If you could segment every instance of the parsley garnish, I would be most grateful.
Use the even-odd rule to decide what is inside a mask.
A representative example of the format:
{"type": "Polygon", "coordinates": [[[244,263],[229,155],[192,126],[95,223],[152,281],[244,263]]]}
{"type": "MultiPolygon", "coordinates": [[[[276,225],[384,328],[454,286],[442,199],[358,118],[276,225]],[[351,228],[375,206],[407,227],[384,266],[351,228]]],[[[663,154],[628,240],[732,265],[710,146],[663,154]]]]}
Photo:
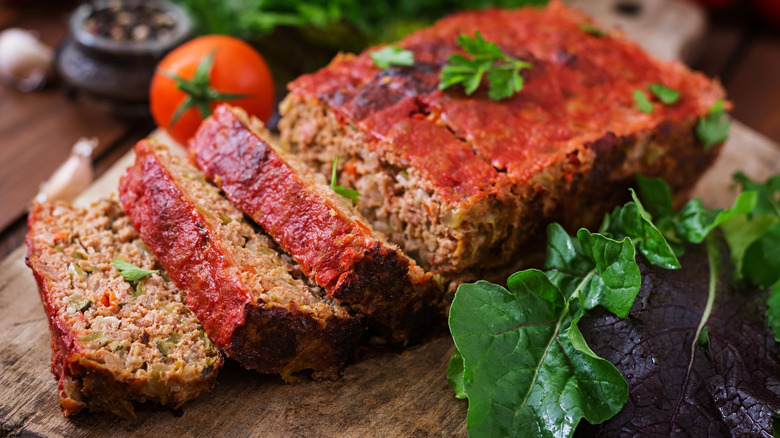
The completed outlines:
{"type": "Polygon", "coordinates": [[[652,113],[653,109],[651,102],[648,99],[645,93],[642,90],[636,89],[633,91],[633,95],[635,103],[635,108],[640,111],[648,114],[652,113]]]}
{"type": "Polygon", "coordinates": [[[119,270],[121,275],[128,281],[136,281],[150,274],[154,273],[158,273],[158,270],[147,270],[140,268],[136,266],[131,263],[115,258],[113,261],[113,266],[119,270]]]}
{"type": "Polygon", "coordinates": [[[700,118],[696,128],[697,137],[704,143],[705,150],[727,139],[730,126],[730,120],[726,117],[724,103],[722,99],[718,99],[711,107],[708,114],[700,118]]]}
{"type": "Polygon", "coordinates": [[[523,89],[524,81],[519,70],[530,68],[531,64],[516,58],[505,55],[495,43],[485,41],[477,30],[474,38],[462,34],[458,38],[457,42],[467,53],[472,55],[471,59],[459,54],[454,54],[450,56],[447,63],[442,69],[440,77],[439,89],[443,90],[457,84],[462,84],[467,95],[471,95],[480,86],[484,74],[487,73],[487,79],[489,83],[488,97],[493,100],[499,100],[510,97],[523,89]]]}
{"type": "Polygon", "coordinates": [[[409,66],[414,63],[414,55],[411,51],[402,49],[395,46],[389,45],[382,49],[371,53],[370,56],[376,66],[382,69],[386,69],[393,65],[409,66]]]}
{"type": "Polygon", "coordinates": [[[607,35],[607,33],[603,29],[599,28],[588,22],[581,22],[579,26],[581,30],[591,35],[598,37],[603,37],[607,35]]]}
{"type": "Polygon", "coordinates": [[[353,203],[359,201],[360,193],[355,190],[346,188],[342,185],[336,185],[337,179],[337,157],[333,158],[332,172],[332,176],[330,186],[331,189],[338,194],[353,201],[353,203]]]}
{"type": "Polygon", "coordinates": [[[679,100],[680,94],[678,91],[669,88],[659,83],[650,84],[647,88],[654,95],[663,103],[667,105],[670,105],[675,103],[679,100]]]}

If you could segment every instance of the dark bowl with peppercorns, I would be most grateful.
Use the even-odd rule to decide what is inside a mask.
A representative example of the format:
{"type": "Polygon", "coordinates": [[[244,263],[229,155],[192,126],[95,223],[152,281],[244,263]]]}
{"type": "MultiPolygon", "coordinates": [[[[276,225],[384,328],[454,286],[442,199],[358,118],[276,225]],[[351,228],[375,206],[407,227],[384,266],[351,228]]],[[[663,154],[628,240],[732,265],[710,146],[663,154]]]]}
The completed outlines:
{"type": "Polygon", "coordinates": [[[177,5],[165,0],[97,0],[79,6],[70,18],[70,35],[58,50],[55,63],[58,71],[73,96],[84,95],[101,103],[115,113],[126,116],[144,116],[148,114],[148,89],[157,63],[165,54],[191,37],[192,22],[188,15],[177,5]]]}

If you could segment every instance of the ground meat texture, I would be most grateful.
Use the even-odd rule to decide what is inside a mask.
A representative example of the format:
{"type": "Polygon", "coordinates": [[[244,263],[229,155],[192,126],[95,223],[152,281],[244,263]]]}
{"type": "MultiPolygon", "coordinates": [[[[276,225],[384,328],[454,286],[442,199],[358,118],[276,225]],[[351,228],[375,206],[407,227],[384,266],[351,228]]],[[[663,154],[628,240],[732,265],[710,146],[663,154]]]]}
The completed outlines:
{"type": "Polygon", "coordinates": [[[223,361],[221,355],[210,341],[198,320],[185,304],[185,293],[167,280],[159,262],[143,243],[117,201],[103,200],[86,209],[75,208],[63,203],[36,204],[29,217],[28,250],[26,262],[35,275],[52,334],[52,371],[59,381],[60,402],[66,417],[86,407],[93,411],[105,411],[134,420],[133,402],[154,401],[176,408],[211,389],[223,361]],[[127,281],[113,265],[113,259],[120,259],[144,269],[158,271],[135,281],[127,281]]]}
{"type": "Polygon", "coordinates": [[[654,60],[615,29],[602,38],[586,33],[580,26],[590,18],[553,0],[546,8],[494,9],[456,13],[402,39],[397,45],[414,53],[415,64],[379,70],[370,59],[371,48],[359,55],[339,55],[329,66],[291,82],[287,99],[280,105],[282,141],[311,166],[327,174],[336,154],[344,184],[369,195],[358,206],[374,225],[427,268],[452,281],[470,271],[497,268],[517,260],[528,241],[550,221],[559,221],[571,228],[597,225],[604,213],[625,199],[637,173],[664,178],[680,200],[715,158],[720,146],[705,149],[695,135],[695,124],[724,93],[720,85],[678,63],[654,60]],[[488,99],[485,84],[468,97],[460,86],[439,91],[437,77],[450,55],[461,52],[455,41],[460,34],[473,36],[477,30],[506,54],[529,62],[533,67],[522,72],[526,84],[520,93],[498,102],[488,99]],[[646,90],[656,82],[682,93],[674,105],[663,105],[646,90]],[[654,102],[651,115],[635,109],[633,90],[643,90],[654,102]]]}
{"type": "Polygon", "coordinates": [[[352,207],[351,201],[334,192],[321,176],[311,171],[294,156],[278,148],[269,139],[259,122],[249,118],[243,110],[224,105],[217,108],[209,119],[204,122],[189,144],[191,155],[208,177],[217,183],[229,199],[261,225],[300,266],[304,273],[315,280],[331,296],[364,317],[372,333],[393,343],[404,343],[424,333],[426,328],[443,321],[445,300],[440,285],[432,274],[424,272],[417,264],[381,234],[371,229],[369,222],[352,207]]]}
{"type": "Polygon", "coordinates": [[[278,373],[288,381],[295,380],[294,372],[313,369],[318,377],[335,378],[352,353],[362,334],[359,318],[352,316],[347,309],[325,295],[321,289],[306,282],[295,264],[281,255],[272,240],[222,196],[218,188],[208,182],[200,171],[180,157],[171,155],[166,146],[144,140],[135,145],[136,161],[120,181],[120,199],[142,238],[158,257],[174,282],[188,291],[187,304],[200,319],[210,338],[231,357],[245,367],[264,373],[278,373]]]}

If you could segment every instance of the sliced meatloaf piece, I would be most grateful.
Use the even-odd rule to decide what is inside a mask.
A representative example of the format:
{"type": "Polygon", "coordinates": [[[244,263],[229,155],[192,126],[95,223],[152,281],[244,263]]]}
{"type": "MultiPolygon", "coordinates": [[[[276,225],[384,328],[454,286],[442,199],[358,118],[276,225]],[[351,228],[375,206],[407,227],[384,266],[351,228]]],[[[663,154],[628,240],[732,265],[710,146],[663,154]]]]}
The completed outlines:
{"type": "Polygon", "coordinates": [[[185,304],[185,294],[167,278],[158,261],[139,238],[117,201],[103,200],[85,209],[71,207],[63,203],[36,204],[29,216],[28,251],[26,262],[34,273],[50,326],[52,338],[52,371],[58,380],[62,410],[67,417],[86,407],[93,411],[105,411],[134,420],[133,402],[155,401],[176,408],[211,389],[223,360],[215,346],[210,342],[198,320],[185,304]],[[114,265],[115,258],[153,272],[131,281],[125,279],[114,265]]]}
{"type": "Polygon", "coordinates": [[[328,67],[289,83],[290,93],[280,106],[282,141],[311,166],[328,174],[334,156],[338,156],[342,183],[364,194],[358,207],[374,226],[422,263],[423,267],[450,278],[469,269],[499,267],[517,258],[519,249],[547,222],[557,220],[570,227],[593,226],[626,194],[637,173],[664,178],[681,198],[713,160],[719,148],[705,149],[695,134],[695,124],[724,93],[718,84],[676,62],[662,62],[652,58],[614,29],[602,37],[585,31],[590,18],[553,0],[546,8],[496,9],[456,13],[404,38],[396,45],[414,53],[414,65],[378,69],[370,58],[375,47],[359,55],[338,55],[328,67]],[[524,87],[520,93],[498,102],[488,98],[486,82],[470,97],[458,86],[439,91],[439,74],[450,56],[457,53],[467,56],[457,44],[458,35],[474,36],[478,30],[487,42],[493,42],[506,54],[532,64],[522,72],[524,87]],[[678,102],[666,106],[650,94],[647,86],[657,83],[681,92],[678,102]],[[634,90],[642,92],[653,102],[650,115],[635,108],[634,90]]]}
{"type": "Polygon", "coordinates": [[[226,196],[264,228],[299,264],[304,273],[314,279],[332,297],[364,316],[376,333],[393,342],[403,342],[424,332],[425,327],[442,320],[443,295],[440,286],[431,274],[425,272],[394,244],[388,242],[383,235],[372,230],[367,220],[354,209],[350,201],[331,190],[322,176],[311,171],[294,156],[276,147],[268,138],[260,122],[249,118],[243,110],[225,105],[217,108],[211,117],[204,122],[190,142],[190,151],[197,165],[225,192],[226,196]]]}
{"type": "Polygon", "coordinates": [[[304,277],[298,265],[281,253],[273,241],[219,193],[219,189],[206,181],[202,173],[183,158],[172,155],[166,147],[152,141],[143,140],[135,146],[136,160],[120,181],[120,198],[140,235],[178,286],[188,291],[187,304],[200,319],[207,333],[216,344],[244,367],[264,373],[280,373],[285,380],[295,380],[291,373],[312,368],[318,376],[334,378],[349,359],[362,334],[361,322],[304,277]]]}

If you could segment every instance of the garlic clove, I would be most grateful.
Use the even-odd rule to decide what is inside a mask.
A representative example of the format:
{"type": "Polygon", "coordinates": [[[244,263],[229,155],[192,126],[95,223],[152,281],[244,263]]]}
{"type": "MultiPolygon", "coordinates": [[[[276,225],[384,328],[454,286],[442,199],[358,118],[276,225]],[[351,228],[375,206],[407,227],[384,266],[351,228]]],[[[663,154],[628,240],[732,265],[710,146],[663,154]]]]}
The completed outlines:
{"type": "Polygon", "coordinates": [[[40,203],[56,200],[71,201],[90,185],[94,177],[91,155],[98,142],[95,138],[89,139],[81,138],[74,145],[70,156],[53,174],[48,181],[41,184],[39,192],[34,199],[40,203]]]}
{"type": "Polygon", "coordinates": [[[52,49],[39,41],[33,32],[17,28],[11,28],[0,32],[0,80],[23,91],[28,92],[42,87],[51,75],[54,53],[52,49]]]}

